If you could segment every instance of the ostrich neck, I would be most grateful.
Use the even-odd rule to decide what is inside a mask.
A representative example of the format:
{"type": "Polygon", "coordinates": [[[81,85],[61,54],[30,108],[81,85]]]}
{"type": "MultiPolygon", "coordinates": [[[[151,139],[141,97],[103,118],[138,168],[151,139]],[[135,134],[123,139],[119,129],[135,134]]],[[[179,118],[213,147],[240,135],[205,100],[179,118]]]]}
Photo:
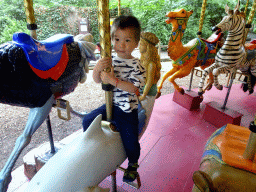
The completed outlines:
{"type": "Polygon", "coordinates": [[[179,27],[178,25],[173,25],[172,29],[172,33],[169,40],[168,47],[168,53],[169,57],[173,60],[176,60],[181,57],[186,50],[187,50],[186,47],[184,47],[181,41],[183,37],[184,31],[186,29],[186,25],[183,25],[179,27]]]}

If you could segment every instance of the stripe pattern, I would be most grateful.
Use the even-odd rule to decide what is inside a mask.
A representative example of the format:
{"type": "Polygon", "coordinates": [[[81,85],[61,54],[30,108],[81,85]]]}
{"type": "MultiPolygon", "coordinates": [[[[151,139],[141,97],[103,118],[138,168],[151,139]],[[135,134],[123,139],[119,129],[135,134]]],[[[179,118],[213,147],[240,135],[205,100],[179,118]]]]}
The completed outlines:
{"type": "Polygon", "coordinates": [[[220,73],[236,72],[237,69],[242,69],[249,68],[253,63],[252,61],[248,62],[246,59],[247,54],[243,45],[243,39],[245,27],[245,19],[239,14],[230,14],[225,16],[222,20],[216,27],[220,28],[222,32],[229,31],[225,42],[221,48],[218,52],[215,58],[215,63],[211,66],[205,69],[201,80],[199,86],[199,94],[203,92],[203,88],[205,79],[207,75],[211,72],[213,72],[214,78],[214,85],[217,89],[222,90],[222,85],[220,85],[217,78],[220,73]]]}

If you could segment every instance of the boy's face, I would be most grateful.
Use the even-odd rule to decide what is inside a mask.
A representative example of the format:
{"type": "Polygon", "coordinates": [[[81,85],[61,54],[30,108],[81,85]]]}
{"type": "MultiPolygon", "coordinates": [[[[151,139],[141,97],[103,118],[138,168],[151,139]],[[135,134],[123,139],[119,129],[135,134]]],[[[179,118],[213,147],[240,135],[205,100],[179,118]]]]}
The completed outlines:
{"type": "Polygon", "coordinates": [[[131,54],[134,49],[138,46],[138,41],[137,43],[135,39],[134,30],[131,28],[126,28],[124,29],[117,29],[112,40],[114,50],[116,51],[118,57],[125,59],[129,59],[133,58],[131,54]]]}

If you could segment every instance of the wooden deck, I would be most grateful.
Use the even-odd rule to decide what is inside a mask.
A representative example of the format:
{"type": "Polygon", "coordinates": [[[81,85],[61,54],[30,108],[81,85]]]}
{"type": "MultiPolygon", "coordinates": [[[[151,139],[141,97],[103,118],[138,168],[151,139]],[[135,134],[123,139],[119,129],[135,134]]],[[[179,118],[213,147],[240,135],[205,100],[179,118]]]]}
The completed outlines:
{"type": "MultiPolygon", "coordinates": [[[[205,144],[210,135],[218,128],[205,121],[202,117],[206,103],[213,101],[223,104],[227,89],[220,91],[213,88],[204,95],[204,100],[201,104],[200,109],[195,111],[189,111],[172,101],[173,94],[165,95],[156,100],[152,115],[147,129],[140,141],[141,145],[141,156],[139,162],[139,172],[142,184],[141,188],[137,190],[122,182],[123,173],[117,170],[117,187],[118,192],[129,192],[133,191],[142,192],[157,191],[170,192],[187,192],[191,191],[193,186],[192,175],[194,171],[198,169],[205,144]]],[[[228,102],[227,107],[243,114],[241,122],[241,126],[248,127],[249,123],[253,120],[256,113],[256,93],[249,95],[243,92],[238,83],[232,87],[228,102]]],[[[28,183],[23,173],[23,166],[13,172],[13,180],[10,185],[8,192],[22,192],[28,183]]],[[[111,188],[111,178],[107,177],[100,185],[102,187],[111,188]]],[[[127,161],[122,166],[127,167],[127,161]]],[[[80,131],[74,134],[79,134],[80,131]]]]}

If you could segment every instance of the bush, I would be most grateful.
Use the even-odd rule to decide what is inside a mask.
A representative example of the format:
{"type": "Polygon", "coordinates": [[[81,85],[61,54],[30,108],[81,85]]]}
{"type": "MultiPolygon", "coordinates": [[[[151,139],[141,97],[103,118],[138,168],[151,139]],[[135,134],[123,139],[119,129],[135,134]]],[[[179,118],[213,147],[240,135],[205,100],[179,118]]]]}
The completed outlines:
{"type": "MultiPolygon", "coordinates": [[[[39,40],[45,39],[57,33],[69,33],[73,35],[77,35],[79,31],[78,28],[78,18],[88,17],[90,24],[90,31],[94,37],[94,43],[99,42],[99,34],[96,1],[86,0],[34,0],[34,5],[36,21],[39,29],[37,31],[39,40]]],[[[152,0],[148,1],[142,0],[125,0],[121,1],[122,8],[120,13],[124,14],[135,15],[140,21],[143,30],[155,33],[160,40],[162,44],[167,44],[169,40],[172,26],[165,23],[165,14],[170,11],[177,9],[183,8],[187,10],[193,10],[194,12],[188,21],[187,27],[182,42],[186,43],[190,40],[197,37],[197,34],[199,26],[199,20],[201,12],[202,0],[187,1],[187,0],[170,1],[164,0],[152,0]]],[[[8,33],[11,38],[13,29],[5,29],[5,26],[9,25],[10,20],[15,20],[25,26],[25,16],[23,2],[19,0],[2,0],[0,3],[0,34],[5,30],[3,39],[7,39],[8,33]]],[[[219,22],[226,13],[224,9],[226,2],[233,9],[236,4],[233,0],[210,0],[207,4],[203,27],[202,34],[202,38],[208,38],[212,33],[211,28],[219,22]]],[[[113,17],[117,16],[117,1],[113,0],[110,6],[110,16],[113,17]]],[[[243,10],[246,2],[246,0],[241,0],[241,10],[243,10]]],[[[250,2],[247,13],[249,13],[252,4],[250,2]]],[[[11,28],[15,28],[13,22],[11,28]]]]}
{"type": "Polygon", "coordinates": [[[0,44],[10,41],[12,41],[12,35],[17,32],[24,32],[28,34],[29,34],[29,30],[26,27],[26,22],[22,21],[18,21],[13,19],[8,18],[8,17],[4,19],[1,16],[0,20],[1,26],[4,26],[3,30],[1,31],[0,38],[0,44]]]}

